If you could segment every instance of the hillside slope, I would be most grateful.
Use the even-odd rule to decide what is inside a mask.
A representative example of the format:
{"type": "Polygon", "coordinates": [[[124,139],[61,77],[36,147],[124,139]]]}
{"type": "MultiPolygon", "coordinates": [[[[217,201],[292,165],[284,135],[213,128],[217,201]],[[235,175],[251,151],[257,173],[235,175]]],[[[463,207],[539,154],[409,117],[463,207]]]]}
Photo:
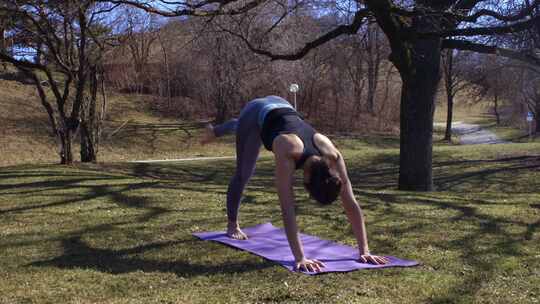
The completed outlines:
{"type": "MultiPolygon", "coordinates": [[[[103,138],[98,157],[98,161],[121,161],[154,158],[175,158],[189,156],[226,155],[233,153],[233,147],[230,143],[231,138],[227,138],[214,144],[211,149],[201,148],[197,141],[197,135],[200,129],[186,131],[177,127],[162,128],[163,124],[180,123],[194,123],[178,121],[172,118],[164,118],[153,112],[148,96],[110,94],[107,106],[108,110],[105,125],[106,131],[103,138]],[[108,136],[115,131],[114,136],[108,136]]],[[[51,133],[46,113],[41,104],[34,86],[26,85],[14,80],[0,79],[0,166],[28,163],[54,163],[58,161],[58,145],[55,138],[51,133]]],[[[79,160],[78,149],[78,138],[74,139],[75,152],[74,158],[79,160]]]]}

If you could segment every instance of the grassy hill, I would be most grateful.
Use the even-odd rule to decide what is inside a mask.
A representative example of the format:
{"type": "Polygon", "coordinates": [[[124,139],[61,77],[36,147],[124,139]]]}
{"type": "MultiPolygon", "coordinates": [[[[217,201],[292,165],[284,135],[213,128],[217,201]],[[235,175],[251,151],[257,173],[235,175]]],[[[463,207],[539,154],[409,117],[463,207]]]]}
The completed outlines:
{"type": "MultiPolygon", "coordinates": [[[[187,123],[170,118],[164,117],[153,111],[148,96],[140,95],[126,95],[111,93],[107,105],[108,110],[105,126],[106,132],[104,134],[98,157],[98,161],[120,161],[162,158],[176,158],[186,156],[231,155],[233,148],[230,137],[211,145],[211,149],[203,148],[198,144],[198,137],[199,129],[185,131],[181,128],[169,127],[163,129],[162,124],[181,123],[187,123]],[[114,132],[114,136],[108,136],[114,132]]],[[[58,145],[51,133],[46,113],[41,104],[34,86],[11,80],[0,79],[0,156],[0,166],[28,163],[54,163],[58,161],[58,145]]],[[[78,160],[78,137],[74,141],[75,153],[74,157],[78,160]]]]}

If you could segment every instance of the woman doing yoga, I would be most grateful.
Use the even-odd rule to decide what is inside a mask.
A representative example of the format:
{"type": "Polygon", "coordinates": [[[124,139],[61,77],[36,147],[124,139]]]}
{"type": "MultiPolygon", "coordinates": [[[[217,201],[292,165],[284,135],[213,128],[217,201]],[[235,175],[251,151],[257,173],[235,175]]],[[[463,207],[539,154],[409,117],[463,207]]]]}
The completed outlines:
{"type": "Polygon", "coordinates": [[[359,262],[375,264],[388,264],[387,258],[370,254],[362,211],[355,199],[342,155],[327,137],[317,132],[303,120],[291,105],[283,98],[276,96],[268,96],[250,101],[242,110],[238,118],[214,127],[209,125],[202,143],[206,143],[225,134],[236,132],[236,171],[229,184],[227,195],[228,236],[235,239],[248,239],[239,226],[238,214],[242,193],[254,171],[261,144],[268,150],[273,152],[275,157],[275,179],[286,235],[295,260],[295,269],[318,272],[325,265],[321,262],[304,256],[303,248],[300,240],[295,215],[293,186],[295,169],[303,168],[304,186],[313,198],[322,204],[331,204],[339,195],[357,241],[359,249],[359,262]]]}

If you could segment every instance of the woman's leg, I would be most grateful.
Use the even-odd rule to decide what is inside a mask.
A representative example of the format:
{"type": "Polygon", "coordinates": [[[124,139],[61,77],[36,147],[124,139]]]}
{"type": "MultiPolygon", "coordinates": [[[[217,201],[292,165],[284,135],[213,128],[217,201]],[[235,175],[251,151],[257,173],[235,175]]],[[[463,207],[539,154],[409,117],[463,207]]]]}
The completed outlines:
{"type": "Polygon", "coordinates": [[[257,123],[258,111],[261,107],[252,106],[241,113],[237,123],[236,136],[236,168],[235,173],[230,181],[227,194],[227,215],[229,224],[228,229],[229,236],[242,239],[246,237],[239,228],[238,221],[238,213],[242,194],[247,183],[254,172],[261,145],[260,133],[260,129],[257,123]]]}
{"type": "MultiPolygon", "coordinates": [[[[231,134],[236,131],[238,127],[239,119],[232,119],[220,125],[213,126],[209,123],[206,127],[205,133],[201,140],[200,139],[201,144],[206,144],[212,141],[216,138],[223,136],[227,134],[231,134]]],[[[239,117],[246,117],[246,113],[250,113],[251,115],[261,109],[266,102],[264,102],[255,100],[248,103],[242,110],[239,117]]]]}
{"type": "Polygon", "coordinates": [[[226,134],[230,134],[236,131],[238,123],[238,119],[232,119],[222,124],[214,126],[213,130],[215,137],[220,137],[226,134]]]}
{"type": "Polygon", "coordinates": [[[213,126],[209,124],[205,127],[205,131],[200,141],[200,143],[204,145],[213,141],[218,137],[220,137],[226,134],[230,134],[236,131],[238,119],[233,119],[219,125],[213,126]]]}

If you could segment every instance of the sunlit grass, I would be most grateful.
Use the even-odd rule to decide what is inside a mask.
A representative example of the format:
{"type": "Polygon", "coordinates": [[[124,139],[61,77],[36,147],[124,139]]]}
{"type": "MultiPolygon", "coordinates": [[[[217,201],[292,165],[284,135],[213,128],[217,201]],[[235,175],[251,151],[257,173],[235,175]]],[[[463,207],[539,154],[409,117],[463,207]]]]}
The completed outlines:
{"type": "MultiPolygon", "coordinates": [[[[66,167],[43,164],[57,161],[56,143],[47,134],[47,123],[32,87],[0,79],[0,119],[3,125],[0,165],[35,163],[0,168],[0,303],[333,303],[537,303],[540,296],[540,193],[540,143],[463,146],[443,143],[441,130],[436,130],[433,168],[436,191],[429,193],[397,192],[399,138],[391,136],[333,137],[346,159],[356,195],[365,213],[372,252],[419,260],[423,265],[415,268],[366,271],[310,277],[290,273],[283,268],[260,258],[222,245],[199,241],[190,235],[196,231],[224,229],[227,184],[234,169],[234,160],[151,164],[122,162],[139,159],[234,155],[234,138],[226,137],[208,146],[199,146],[197,129],[190,135],[181,130],[162,132],[120,132],[102,143],[100,156],[101,164],[66,167]]],[[[272,156],[264,151],[242,204],[241,221],[244,226],[270,221],[281,227],[279,206],[274,188],[272,156]]],[[[296,181],[298,223],[304,232],[351,245],[356,244],[347,221],[339,204],[323,208],[312,203],[296,181]]],[[[109,120],[159,123],[175,121],[154,115],[142,96],[113,95],[109,120]]],[[[481,124],[510,139],[517,136],[515,129],[492,128],[493,119],[482,104],[457,108],[455,120],[481,124]]],[[[445,121],[444,112],[437,110],[436,121],[445,121]]]]}
{"type": "MultiPolygon", "coordinates": [[[[50,165],[24,165],[0,168],[0,303],[279,303],[537,303],[540,296],[540,175],[539,144],[529,144],[435,147],[434,176],[438,191],[429,193],[402,192],[396,190],[398,152],[396,138],[337,141],[344,151],[356,195],[365,212],[371,249],[376,253],[393,255],[421,261],[422,267],[366,271],[310,277],[291,273],[279,266],[247,253],[214,243],[200,241],[191,236],[191,232],[225,229],[225,199],[228,180],[234,170],[234,160],[160,164],[137,164],[115,163],[69,167],[50,165]]],[[[269,221],[281,227],[279,206],[273,184],[273,163],[270,157],[263,156],[249,185],[241,210],[242,225],[252,225],[269,221]]],[[[296,184],[298,221],[302,231],[351,245],[356,244],[341,206],[320,207],[309,200],[298,180],[296,184]]]]}

